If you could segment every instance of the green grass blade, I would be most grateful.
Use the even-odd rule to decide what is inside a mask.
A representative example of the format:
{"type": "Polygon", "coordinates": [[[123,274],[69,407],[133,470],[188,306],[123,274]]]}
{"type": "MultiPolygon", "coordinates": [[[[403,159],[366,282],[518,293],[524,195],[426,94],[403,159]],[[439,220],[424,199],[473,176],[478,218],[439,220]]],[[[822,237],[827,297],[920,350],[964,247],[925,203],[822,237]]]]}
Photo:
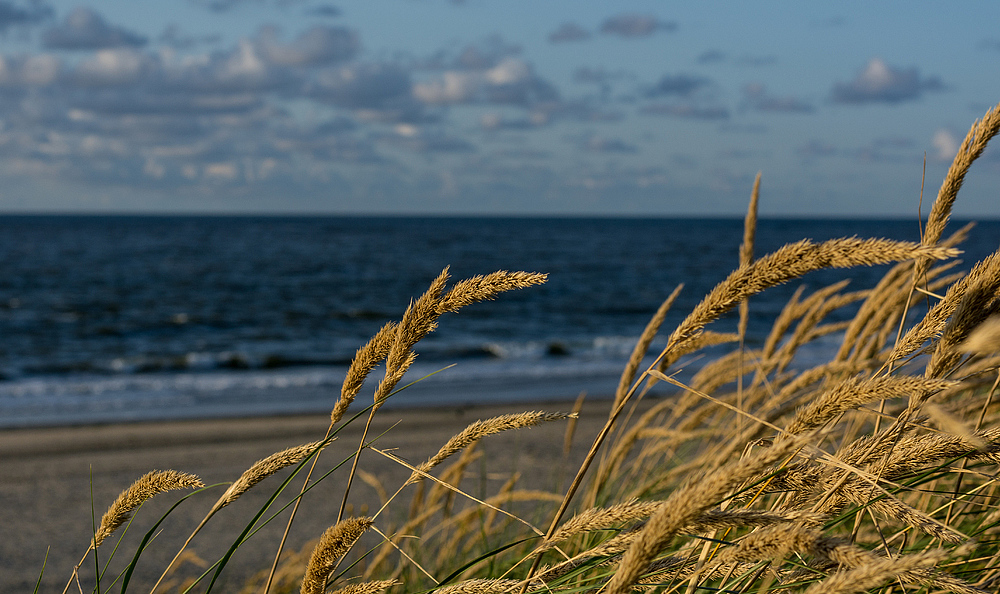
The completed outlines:
{"type": "MultiPolygon", "coordinates": [[[[133,514],[130,516],[128,521],[121,531],[121,533],[118,538],[113,549],[105,563],[104,568],[101,573],[102,579],[110,567],[111,563],[132,523],[144,503],[140,503],[133,514]]],[[[109,590],[117,580],[117,579],[108,586],[109,590]]]]}
{"type": "Polygon", "coordinates": [[[131,577],[141,555],[144,551],[147,545],[162,522],[183,502],[189,498],[203,491],[219,486],[227,485],[225,483],[218,483],[197,490],[187,494],[171,506],[155,524],[147,531],[139,545],[132,560],[121,575],[122,580],[121,593],[125,593],[131,577]]]}
{"type": "MultiPolygon", "coordinates": [[[[247,538],[257,521],[261,518],[287,486],[312,458],[318,454],[324,446],[332,440],[332,435],[312,451],[307,457],[297,464],[295,469],[278,487],[263,506],[254,516],[216,565],[216,570],[204,594],[211,592],[218,578],[232,556],[247,538]]],[[[205,574],[202,575],[191,587],[198,583],[205,574]]],[[[190,587],[186,591],[190,591],[190,587]]]]}
{"type": "Polygon", "coordinates": [[[33,590],[33,594],[37,594],[38,590],[39,590],[40,584],[44,574],[45,568],[47,562],[47,558],[51,547],[47,547],[45,556],[43,560],[43,564],[41,569],[35,586],[33,590]]]}
{"type": "Polygon", "coordinates": [[[456,578],[468,569],[482,561],[496,556],[504,551],[521,544],[542,538],[536,535],[518,540],[507,544],[487,552],[466,563],[443,579],[439,581],[439,585],[443,585],[447,584],[456,578]]]}
{"type": "MultiPolygon", "coordinates": [[[[318,449],[298,464],[293,473],[283,481],[229,549],[224,557],[215,562],[184,591],[185,594],[210,573],[215,568],[216,572],[205,594],[209,592],[225,565],[238,547],[289,507],[297,500],[331,474],[352,459],[353,455],[343,461],[322,475],[298,495],[280,508],[263,522],[257,525],[258,521],[271,506],[274,501],[319,450],[318,449]]],[[[385,431],[365,444],[366,449],[383,436],[385,431]]],[[[356,419],[373,405],[369,405],[366,409],[358,412],[351,420],[356,419]]],[[[325,443],[329,443],[336,434],[335,430],[325,443]]]]}

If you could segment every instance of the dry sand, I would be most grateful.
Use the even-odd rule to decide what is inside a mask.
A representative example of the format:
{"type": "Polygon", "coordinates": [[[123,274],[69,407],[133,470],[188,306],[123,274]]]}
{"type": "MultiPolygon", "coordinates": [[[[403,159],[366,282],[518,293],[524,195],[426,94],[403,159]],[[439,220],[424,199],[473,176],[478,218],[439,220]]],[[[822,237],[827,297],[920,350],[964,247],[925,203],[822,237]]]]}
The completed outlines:
{"type": "MultiPolygon", "coordinates": [[[[210,420],[0,431],[0,526],[4,526],[0,552],[0,592],[31,592],[50,546],[41,592],[60,592],[91,538],[91,475],[97,521],[120,491],[150,469],[174,469],[197,474],[208,484],[233,481],[255,461],[281,449],[322,438],[329,422],[326,416],[210,420]]],[[[606,419],[610,403],[594,400],[583,408],[570,460],[563,457],[564,421],[489,437],[482,443],[483,461],[475,471],[487,492],[495,492],[514,469],[521,473],[521,487],[562,490],[606,419]]],[[[543,405],[493,406],[446,410],[382,410],[372,426],[376,435],[386,431],[379,445],[416,464],[434,454],[447,439],[477,419],[526,410],[570,411],[572,402],[543,405]]],[[[223,488],[185,502],[164,522],[163,529],[143,557],[129,591],[144,592],[221,492],[223,488]]],[[[218,514],[193,543],[194,550],[210,563],[216,561],[285,475],[275,475],[218,514]]],[[[289,541],[290,548],[299,549],[335,522],[349,463],[307,495],[289,541]]],[[[287,515],[264,529],[239,550],[226,572],[225,592],[236,591],[249,575],[269,565],[287,515]]],[[[370,451],[364,452],[360,465],[391,491],[404,482],[410,471],[370,451]]],[[[138,540],[180,495],[176,492],[155,497],[140,510],[128,535],[138,540]]],[[[320,464],[327,469],[349,456],[358,443],[363,423],[355,422],[324,453],[320,464]]],[[[349,499],[354,510],[379,508],[377,491],[357,480],[349,499]]],[[[118,532],[100,548],[102,560],[111,552],[118,532]]],[[[122,558],[134,553],[137,540],[122,544],[122,558]]],[[[93,556],[89,556],[87,576],[93,576],[93,556]]]]}

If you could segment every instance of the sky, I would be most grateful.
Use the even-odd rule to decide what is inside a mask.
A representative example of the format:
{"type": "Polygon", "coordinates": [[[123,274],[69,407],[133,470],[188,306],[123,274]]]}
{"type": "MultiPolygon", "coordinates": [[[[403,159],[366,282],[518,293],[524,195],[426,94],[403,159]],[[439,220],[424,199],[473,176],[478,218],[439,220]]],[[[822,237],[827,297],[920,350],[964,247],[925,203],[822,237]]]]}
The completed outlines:
{"type": "MultiPolygon", "coordinates": [[[[161,213],[654,216],[737,216],[745,211],[756,172],[762,172],[762,216],[912,217],[927,210],[959,145],[972,123],[1000,100],[1000,2],[700,2],[556,0],[156,0],[0,0],[0,213],[161,213]]],[[[992,148],[974,165],[956,205],[956,215],[976,218],[1000,218],[1000,148],[992,148]]]]}

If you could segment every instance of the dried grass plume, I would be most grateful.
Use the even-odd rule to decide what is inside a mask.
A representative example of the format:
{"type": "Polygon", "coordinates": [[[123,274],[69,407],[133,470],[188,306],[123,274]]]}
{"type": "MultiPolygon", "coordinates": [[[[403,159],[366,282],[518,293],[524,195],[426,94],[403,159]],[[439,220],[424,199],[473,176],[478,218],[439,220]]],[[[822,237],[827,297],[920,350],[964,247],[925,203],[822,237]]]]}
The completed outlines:
{"type": "Polygon", "coordinates": [[[348,552],[353,545],[373,524],[373,519],[366,517],[344,519],[326,530],[313,551],[305,573],[301,587],[301,594],[322,594],[326,588],[326,582],[340,558],[348,552]]]}
{"type": "Polygon", "coordinates": [[[151,497],[167,491],[188,488],[200,488],[205,486],[196,475],[171,470],[161,471],[154,470],[144,475],[138,479],[118,496],[104,515],[92,541],[92,548],[100,546],[102,542],[128,520],[134,510],[151,497]]]}
{"type": "Polygon", "coordinates": [[[223,494],[213,508],[213,513],[237,500],[240,496],[266,478],[282,469],[300,462],[319,449],[325,446],[323,440],[292,447],[278,452],[256,462],[237,479],[223,494]]]}

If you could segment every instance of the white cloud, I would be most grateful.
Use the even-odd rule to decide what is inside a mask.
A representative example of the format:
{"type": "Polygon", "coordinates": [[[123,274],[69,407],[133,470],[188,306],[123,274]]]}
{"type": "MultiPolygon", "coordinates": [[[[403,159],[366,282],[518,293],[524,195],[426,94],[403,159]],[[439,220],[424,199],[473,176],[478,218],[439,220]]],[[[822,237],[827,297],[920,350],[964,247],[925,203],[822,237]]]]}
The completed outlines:
{"type": "Polygon", "coordinates": [[[889,65],[879,58],[872,58],[866,66],[852,81],[845,83],[836,83],[832,89],[831,96],[834,102],[848,104],[881,103],[897,103],[918,98],[926,91],[944,90],[944,86],[938,77],[922,77],[916,67],[900,68],[889,65]]]}
{"type": "Polygon", "coordinates": [[[267,74],[267,66],[257,53],[256,49],[247,39],[239,41],[238,49],[219,65],[218,73],[224,81],[239,79],[251,80],[264,78],[267,74]]]}
{"type": "Polygon", "coordinates": [[[90,57],[80,62],[76,68],[75,72],[77,79],[86,84],[98,84],[103,85],[133,83],[137,80],[150,60],[145,54],[130,48],[117,48],[100,50],[90,57]]]}
{"type": "Polygon", "coordinates": [[[359,63],[324,69],[317,73],[311,93],[314,98],[331,104],[350,109],[378,109],[410,100],[412,86],[409,73],[401,67],[393,64],[367,63],[359,63]]]}
{"type": "Polygon", "coordinates": [[[527,82],[532,76],[531,70],[530,66],[522,60],[514,58],[505,58],[496,66],[486,71],[486,78],[491,84],[498,85],[504,85],[519,84],[527,82]]]}
{"type": "Polygon", "coordinates": [[[522,49],[520,45],[508,43],[503,37],[497,34],[493,34],[475,43],[463,45],[456,53],[456,48],[449,47],[436,52],[428,58],[419,61],[415,64],[419,69],[436,71],[455,70],[482,70],[497,66],[504,58],[521,55],[522,49]]]}
{"type": "Polygon", "coordinates": [[[166,168],[160,163],[154,159],[147,159],[143,167],[143,173],[148,176],[155,179],[162,179],[166,173],[166,168]]]}
{"type": "Polygon", "coordinates": [[[237,166],[231,162],[223,162],[219,163],[214,163],[206,165],[204,169],[204,175],[209,178],[214,178],[229,181],[234,180],[238,174],[237,166]]]}
{"type": "Polygon", "coordinates": [[[262,55],[273,64],[284,66],[314,66],[351,59],[359,52],[361,45],[357,33],[345,27],[315,26],[302,33],[291,43],[283,44],[278,41],[276,27],[265,27],[261,31],[256,42],[262,55]]]}
{"type": "Polygon", "coordinates": [[[943,128],[937,130],[934,135],[932,140],[932,144],[937,151],[936,157],[940,160],[945,161],[951,161],[957,153],[960,145],[960,140],[948,130],[943,128]]]}
{"type": "Polygon", "coordinates": [[[426,103],[433,104],[455,103],[468,102],[476,99],[484,82],[484,75],[479,72],[447,71],[431,80],[415,84],[413,88],[413,93],[416,98],[426,103]]]}
{"type": "Polygon", "coordinates": [[[555,88],[535,75],[530,65],[521,59],[513,57],[505,57],[493,67],[476,70],[448,70],[428,80],[415,84],[413,88],[413,95],[419,100],[429,104],[486,103],[529,105],[542,101],[552,100],[558,97],[555,88]]]}
{"type": "Polygon", "coordinates": [[[24,62],[23,69],[24,80],[27,84],[39,86],[54,83],[61,71],[61,63],[55,56],[48,54],[32,55],[24,62]]]}
{"type": "Polygon", "coordinates": [[[58,79],[62,69],[62,64],[56,56],[49,54],[35,54],[37,55],[12,57],[0,56],[0,85],[11,87],[39,87],[53,84],[58,79]]]}

